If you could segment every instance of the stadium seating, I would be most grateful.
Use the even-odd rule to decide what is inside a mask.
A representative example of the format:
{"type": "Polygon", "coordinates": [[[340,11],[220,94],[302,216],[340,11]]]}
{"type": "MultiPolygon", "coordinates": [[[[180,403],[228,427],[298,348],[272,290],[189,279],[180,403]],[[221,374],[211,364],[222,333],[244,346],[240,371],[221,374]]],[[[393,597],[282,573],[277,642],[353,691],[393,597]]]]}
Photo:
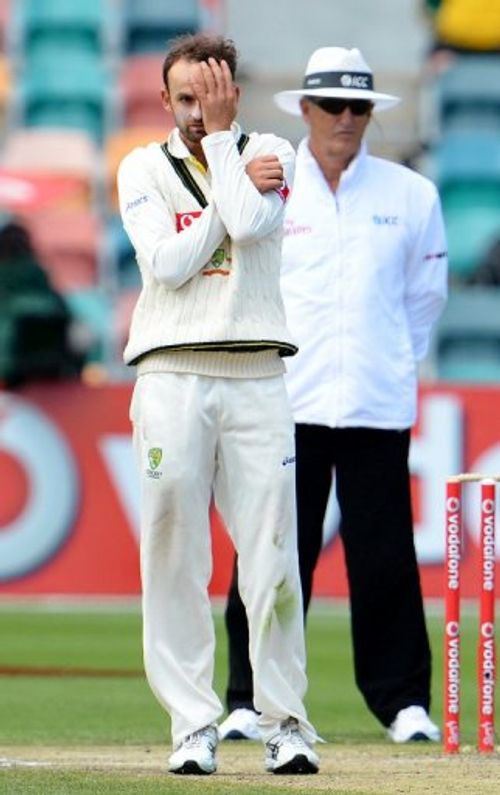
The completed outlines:
{"type": "Polygon", "coordinates": [[[7,57],[0,55],[0,121],[3,125],[12,89],[11,72],[11,66],[7,57]]]}
{"type": "Polygon", "coordinates": [[[20,78],[17,99],[17,105],[12,123],[16,126],[39,127],[65,127],[87,131],[97,142],[101,141],[107,129],[109,121],[108,113],[111,109],[110,94],[111,90],[109,73],[106,67],[98,58],[79,54],[64,62],[64,69],[59,59],[35,60],[20,78]]]}
{"type": "Polygon", "coordinates": [[[488,249],[500,233],[500,201],[492,205],[475,203],[471,193],[469,203],[447,207],[444,214],[445,223],[449,247],[450,277],[459,281],[464,281],[473,272],[488,249]]]}
{"type": "Polygon", "coordinates": [[[7,169],[0,167],[0,205],[3,211],[19,214],[34,212],[59,207],[77,207],[86,206],[88,202],[88,195],[86,190],[82,189],[82,184],[79,180],[69,176],[47,173],[31,172],[24,169],[19,171],[7,169]]]}
{"type": "Polygon", "coordinates": [[[110,134],[105,141],[104,162],[109,207],[113,211],[118,210],[118,201],[116,183],[116,177],[119,165],[122,159],[137,146],[143,146],[152,141],[165,141],[169,131],[169,116],[165,113],[165,124],[157,127],[139,127],[123,128],[110,134]]]}
{"type": "Polygon", "coordinates": [[[450,262],[450,275],[458,280],[463,280],[473,272],[487,249],[500,233],[500,182],[490,184],[470,181],[449,186],[443,194],[443,212],[449,246],[450,262]]]}
{"type": "Polygon", "coordinates": [[[73,290],[65,294],[65,299],[74,318],[82,324],[89,337],[85,339],[83,346],[86,350],[86,362],[109,362],[111,358],[111,352],[112,342],[110,334],[110,320],[112,316],[111,298],[108,292],[99,287],[87,288],[89,289],[73,290]]]}
{"type": "Polygon", "coordinates": [[[71,205],[89,206],[97,200],[100,189],[102,174],[100,151],[91,137],[83,131],[60,128],[15,128],[8,136],[0,153],[0,162],[3,167],[21,175],[49,175],[66,178],[73,187],[68,198],[71,205]]]}
{"type": "Polygon", "coordinates": [[[500,349],[497,342],[482,342],[479,346],[477,342],[455,340],[452,345],[444,347],[441,352],[437,377],[442,381],[449,381],[465,383],[500,383],[500,349]]]}
{"type": "Polygon", "coordinates": [[[66,293],[98,286],[102,266],[103,244],[103,234],[102,223],[97,216],[87,211],[56,210],[48,212],[32,214],[26,218],[37,251],[55,287],[61,292],[66,293]]]}
{"type": "Polygon", "coordinates": [[[110,34],[116,26],[113,14],[115,4],[101,0],[83,0],[79,2],[72,0],[16,0],[15,6],[14,37],[20,57],[28,60],[43,53],[48,49],[52,51],[60,47],[71,48],[75,51],[85,51],[97,54],[105,53],[110,45],[110,34]]]}
{"type": "Polygon", "coordinates": [[[165,125],[169,128],[173,125],[172,118],[163,107],[160,94],[163,87],[162,70],[164,55],[159,53],[140,54],[123,59],[120,80],[120,87],[122,110],[122,125],[126,127],[131,126],[161,126],[165,125]]]}
{"type": "Polygon", "coordinates": [[[0,0],[0,112],[5,111],[0,157],[0,203],[10,211],[19,213],[32,233],[34,243],[54,285],[64,294],[73,313],[92,330],[93,342],[88,360],[107,360],[117,354],[120,361],[131,310],[140,282],[135,254],[117,213],[116,174],[120,160],[135,146],[165,139],[174,122],[161,105],[162,65],[168,40],[181,33],[195,32],[198,28],[198,0],[13,0],[0,0]],[[115,345],[116,329],[111,327],[115,310],[121,326],[118,350],[115,345]]]}
{"type": "Polygon", "coordinates": [[[9,35],[11,20],[12,4],[13,0],[3,0],[0,3],[0,52],[4,53],[7,51],[9,44],[9,35]]]}
{"type": "Polygon", "coordinates": [[[463,280],[473,272],[486,250],[500,231],[500,135],[484,130],[474,132],[461,130],[446,133],[434,147],[432,154],[434,164],[433,175],[436,180],[442,200],[445,223],[448,235],[450,258],[450,271],[452,278],[463,280]]]}
{"type": "Polygon", "coordinates": [[[500,381],[500,289],[495,287],[484,288],[476,287],[450,290],[449,300],[434,336],[434,346],[433,355],[437,377],[442,380],[467,382],[480,381],[488,383],[500,381]]]}
{"type": "Polygon", "coordinates": [[[141,279],[135,256],[135,252],[128,236],[123,227],[121,216],[117,215],[112,215],[108,220],[106,226],[106,248],[110,263],[112,263],[116,284],[119,290],[124,289],[135,288],[139,286],[141,279]]]}
{"type": "Polygon", "coordinates": [[[122,50],[124,54],[151,52],[165,52],[169,40],[178,35],[196,31],[199,27],[199,13],[197,0],[182,0],[182,2],[165,2],[165,0],[122,0],[123,27],[122,42],[122,50]]]}
{"type": "Polygon", "coordinates": [[[498,131],[452,131],[444,134],[436,144],[433,150],[433,157],[435,164],[435,176],[442,195],[448,187],[459,183],[476,182],[500,184],[500,119],[498,131]]]}
{"type": "Polygon", "coordinates": [[[442,130],[451,131],[452,129],[477,131],[483,129],[498,130],[500,122],[500,59],[480,55],[474,56],[468,55],[454,60],[452,66],[441,75],[436,82],[438,110],[442,130]]]}

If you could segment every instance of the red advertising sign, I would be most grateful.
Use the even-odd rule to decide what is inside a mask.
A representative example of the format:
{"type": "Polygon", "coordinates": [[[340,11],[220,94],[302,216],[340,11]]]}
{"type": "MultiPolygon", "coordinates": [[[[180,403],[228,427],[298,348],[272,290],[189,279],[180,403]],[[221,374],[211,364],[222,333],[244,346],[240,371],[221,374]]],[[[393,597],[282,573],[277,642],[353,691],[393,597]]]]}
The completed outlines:
{"type": "MultiPolygon", "coordinates": [[[[140,591],[138,543],[139,535],[139,490],[132,448],[128,408],[132,388],[130,384],[92,387],[76,384],[30,386],[16,393],[0,393],[0,595],[137,595],[140,591]]],[[[445,504],[445,480],[449,475],[465,471],[478,471],[487,474],[500,474],[500,391],[494,388],[433,387],[420,390],[420,420],[413,434],[410,461],[413,476],[415,536],[425,596],[442,597],[443,591],[445,504]]],[[[341,545],[338,535],[338,509],[332,497],[325,522],[325,546],[315,577],[315,594],[323,596],[346,596],[347,590],[341,545]]],[[[470,483],[464,487],[464,549],[462,591],[465,596],[476,596],[479,588],[478,553],[480,526],[479,486],[470,483]]],[[[212,595],[224,595],[231,577],[232,546],[217,515],[213,516],[214,572],[211,585],[212,595]]],[[[496,545],[497,570],[500,553],[500,537],[496,545]]]]}

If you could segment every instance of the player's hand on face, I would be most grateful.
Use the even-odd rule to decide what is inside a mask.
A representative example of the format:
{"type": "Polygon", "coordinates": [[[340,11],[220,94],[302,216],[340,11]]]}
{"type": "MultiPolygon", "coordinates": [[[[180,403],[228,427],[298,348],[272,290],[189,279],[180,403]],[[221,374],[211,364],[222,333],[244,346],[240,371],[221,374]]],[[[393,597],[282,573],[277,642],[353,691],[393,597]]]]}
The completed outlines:
{"type": "Polygon", "coordinates": [[[193,92],[200,104],[204,127],[207,134],[229,129],[236,116],[238,99],[238,90],[233,81],[230,69],[226,61],[221,59],[220,65],[214,58],[209,58],[207,62],[196,63],[191,80],[191,85],[193,92]]]}
{"type": "Polygon", "coordinates": [[[269,191],[276,190],[282,187],[284,178],[284,172],[281,163],[276,155],[263,155],[252,160],[246,165],[245,169],[247,174],[259,192],[263,194],[269,191]]]}

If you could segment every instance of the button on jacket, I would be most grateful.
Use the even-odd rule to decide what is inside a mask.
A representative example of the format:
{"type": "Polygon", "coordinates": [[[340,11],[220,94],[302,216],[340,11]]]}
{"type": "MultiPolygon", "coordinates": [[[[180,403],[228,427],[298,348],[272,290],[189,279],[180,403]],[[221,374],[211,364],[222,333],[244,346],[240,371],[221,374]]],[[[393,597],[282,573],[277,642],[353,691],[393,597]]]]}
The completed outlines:
{"type": "Polygon", "coordinates": [[[439,198],[435,187],[429,180],[405,167],[367,154],[365,146],[342,174],[337,190],[333,193],[308,147],[307,139],[299,144],[294,185],[286,212],[281,286],[290,330],[300,352],[287,362],[287,385],[296,422],[338,427],[408,428],[416,421],[417,365],[427,352],[431,330],[447,299],[447,265],[446,242],[439,198]]]}

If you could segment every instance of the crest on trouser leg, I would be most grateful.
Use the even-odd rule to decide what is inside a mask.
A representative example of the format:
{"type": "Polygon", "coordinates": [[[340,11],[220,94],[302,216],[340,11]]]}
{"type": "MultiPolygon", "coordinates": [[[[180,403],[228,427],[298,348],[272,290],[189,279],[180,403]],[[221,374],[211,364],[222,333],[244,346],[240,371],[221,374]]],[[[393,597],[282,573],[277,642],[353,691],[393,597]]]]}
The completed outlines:
{"type": "Polygon", "coordinates": [[[157,479],[161,476],[162,472],[158,468],[162,460],[163,454],[162,449],[158,447],[153,447],[148,450],[148,457],[149,467],[146,471],[147,476],[152,478],[157,479]]]}

